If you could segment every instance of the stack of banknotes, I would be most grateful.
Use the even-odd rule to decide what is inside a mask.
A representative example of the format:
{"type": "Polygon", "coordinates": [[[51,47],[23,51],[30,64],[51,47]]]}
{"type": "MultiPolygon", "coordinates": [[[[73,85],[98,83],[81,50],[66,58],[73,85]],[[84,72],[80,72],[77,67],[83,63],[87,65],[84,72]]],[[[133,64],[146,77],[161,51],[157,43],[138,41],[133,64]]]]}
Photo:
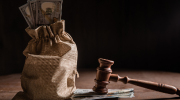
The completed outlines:
{"type": "Polygon", "coordinates": [[[72,96],[71,99],[74,100],[91,100],[96,99],[111,98],[130,98],[134,97],[134,89],[132,88],[128,89],[108,89],[108,94],[102,95],[97,94],[91,89],[76,89],[76,90],[72,96]]]}
{"type": "Polygon", "coordinates": [[[20,7],[19,8],[22,14],[30,28],[34,29],[38,27],[39,26],[44,25],[48,25],[61,20],[62,10],[62,4],[63,0],[28,0],[26,4],[25,4],[20,7]]]}

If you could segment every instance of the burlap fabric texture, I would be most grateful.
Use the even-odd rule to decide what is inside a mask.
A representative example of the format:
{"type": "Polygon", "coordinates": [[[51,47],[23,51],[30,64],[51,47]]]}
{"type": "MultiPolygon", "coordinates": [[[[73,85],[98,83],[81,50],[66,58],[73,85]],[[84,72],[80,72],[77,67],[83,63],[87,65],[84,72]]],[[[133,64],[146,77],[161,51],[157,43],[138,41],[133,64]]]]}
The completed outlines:
{"type": "Polygon", "coordinates": [[[28,44],[26,48],[23,53],[26,57],[26,59],[24,67],[21,78],[21,84],[23,91],[24,92],[19,92],[19,95],[23,95],[26,97],[19,97],[18,94],[12,99],[15,100],[25,100],[22,98],[27,98],[33,100],[61,100],[69,98],[75,90],[76,88],[75,83],[75,79],[76,73],[78,76],[77,67],[77,48],[75,43],[70,35],[64,31],[64,20],[62,20],[50,25],[51,26],[41,26],[36,29],[31,29],[29,28],[25,29],[28,34],[32,37],[32,39],[28,44]]]}

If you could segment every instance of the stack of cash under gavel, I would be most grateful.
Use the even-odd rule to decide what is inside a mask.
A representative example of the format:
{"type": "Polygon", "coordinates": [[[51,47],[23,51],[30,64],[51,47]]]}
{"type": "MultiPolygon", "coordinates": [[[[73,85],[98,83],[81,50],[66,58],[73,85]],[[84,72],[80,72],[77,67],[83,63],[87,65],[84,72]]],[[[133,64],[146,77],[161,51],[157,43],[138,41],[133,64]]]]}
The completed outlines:
{"type": "Polygon", "coordinates": [[[62,4],[63,0],[28,0],[26,4],[20,7],[19,8],[22,14],[30,28],[34,29],[38,27],[39,26],[44,25],[48,25],[61,20],[62,10],[62,4]]]}

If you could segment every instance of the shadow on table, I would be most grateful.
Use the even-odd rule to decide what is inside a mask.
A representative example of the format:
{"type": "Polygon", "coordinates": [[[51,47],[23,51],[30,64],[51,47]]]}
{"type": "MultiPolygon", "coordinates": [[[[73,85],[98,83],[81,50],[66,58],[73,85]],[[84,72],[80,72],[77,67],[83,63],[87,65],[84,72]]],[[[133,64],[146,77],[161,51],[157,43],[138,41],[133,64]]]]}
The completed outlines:
{"type": "Polygon", "coordinates": [[[145,100],[167,100],[178,99],[179,100],[180,98],[180,97],[175,97],[171,98],[163,98],[151,99],[142,99],[145,100]]]}
{"type": "Polygon", "coordinates": [[[164,98],[150,99],[140,99],[126,98],[127,99],[124,98],[120,99],[122,98],[117,99],[119,98],[111,98],[97,99],[92,99],[95,100],[130,100],[128,99],[137,100],[170,100],[174,99],[177,100],[175,99],[179,100],[180,98],[180,97],[174,97],[172,98],[164,98]]]}
{"type": "Polygon", "coordinates": [[[101,99],[92,99],[95,100],[120,100],[122,99],[114,98],[105,98],[101,99]]]}

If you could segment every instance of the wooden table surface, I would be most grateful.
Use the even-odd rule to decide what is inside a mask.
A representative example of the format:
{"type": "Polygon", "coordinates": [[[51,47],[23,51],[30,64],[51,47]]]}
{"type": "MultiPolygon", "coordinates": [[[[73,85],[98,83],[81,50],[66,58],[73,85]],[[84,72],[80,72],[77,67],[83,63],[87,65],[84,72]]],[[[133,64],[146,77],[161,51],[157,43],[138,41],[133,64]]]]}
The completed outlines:
{"type": "MultiPolygon", "coordinates": [[[[115,74],[119,74],[121,76],[127,76],[130,78],[139,79],[144,80],[157,82],[172,85],[180,88],[180,73],[163,71],[144,71],[136,70],[138,71],[130,70],[123,70],[117,69],[119,70],[113,70],[114,75],[115,74]]],[[[179,96],[177,95],[167,94],[143,88],[129,84],[124,84],[120,82],[116,83],[115,82],[111,82],[107,87],[109,88],[107,89],[117,89],[134,88],[135,92],[135,97],[131,98],[131,100],[154,100],[180,100],[179,96]]],[[[10,100],[14,97],[17,92],[22,91],[21,87],[20,78],[21,74],[20,73],[16,73],[18,74],[15,74],[0,76],[0,100],[10,100]]],[[[94,81],[93,81],[96,75],[96,69],[78,69],[80,76],[80,78],[76,79],[76,84],[77,88],[84,89],[91,89],[94,85],[95,84],[94,81]]],[[[128,100],[129,98],[127,99],[118,99],[121,100],[128,100]]]]}

